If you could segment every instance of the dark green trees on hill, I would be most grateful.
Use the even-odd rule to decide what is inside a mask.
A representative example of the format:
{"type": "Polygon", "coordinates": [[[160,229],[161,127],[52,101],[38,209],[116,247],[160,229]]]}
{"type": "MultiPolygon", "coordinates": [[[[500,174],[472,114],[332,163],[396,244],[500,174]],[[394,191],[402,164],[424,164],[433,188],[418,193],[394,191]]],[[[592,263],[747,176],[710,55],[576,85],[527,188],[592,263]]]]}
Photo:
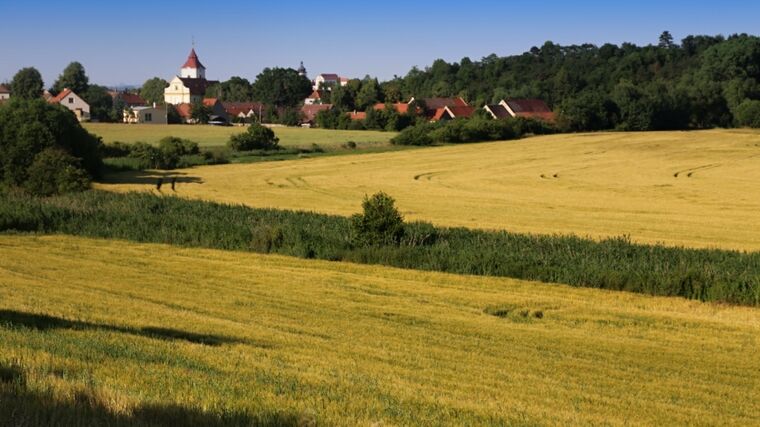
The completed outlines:
{"type": "Polygon", "coordinates": [[[100,148],[102,144],[100,140],[83,129],[73,114],[62,106],[49,104],[41,99],[27,100],[13,99],[0,107],[0,187],[12,187],[23,188],[33,194],[48,195],[82,189],[88,185],[90,176],[97,176],[101,166],[100,148]]]}

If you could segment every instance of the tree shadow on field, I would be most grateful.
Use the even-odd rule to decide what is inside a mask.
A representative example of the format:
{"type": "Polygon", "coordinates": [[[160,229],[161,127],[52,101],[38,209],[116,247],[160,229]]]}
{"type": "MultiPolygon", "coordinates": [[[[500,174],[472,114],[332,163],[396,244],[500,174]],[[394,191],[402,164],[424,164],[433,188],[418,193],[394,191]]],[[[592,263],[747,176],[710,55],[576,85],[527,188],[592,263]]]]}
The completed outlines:
{"type": "MultiPolygon", "coordinates": [[[[161,404],[155,403],[139,405],[123,413],[116,413],[109,408],[106,401],[90,393],[81,391],[75,393],[73,399],[63,400],[48,392],[33,391],[28,389],[23,373],[18,373],[19,377],[9,379],[0,376],[0,424],[4,426],[142,426],[160,427],[195,426],[219,427],[224,426],[255,426],[270,427],[311,426],[316,424],[315,419],[288,412],[266,411],[252,415],[244,412],[225,410],[219,414],[173,404],[161,404]]],[[[0,365],[0,372],[17,368],[0,365]]]]}
{"type": "Polygon", "coordinates": [[[247,340],[225,336],[209,334],[203,334],[168,328],[152,327],[134,328],[69,320],[42,314],[36,314],[10,310],[0,310],[0,327],[36,329],[42,331],[56,329],[85,330],[102,330],[130,334],[155,339],[170,341],[176,340],[211,346],[220,346],[224,344],[233,344],[237,343],[250,344],[247,340]]]}
{"type": "Polygon", "coordinates": [[[204,181],[199,176],[190,176],[186,173],[170,171],[142,170],[144,171],[125,171],[110,173],[106,174],[99,182],[103,184],[124,184],[147,185],[155,186],[160,179],[163,180],[163,184],[170,184],[174,178],[176,183],[191,184],[202,184],[204,181]]]}

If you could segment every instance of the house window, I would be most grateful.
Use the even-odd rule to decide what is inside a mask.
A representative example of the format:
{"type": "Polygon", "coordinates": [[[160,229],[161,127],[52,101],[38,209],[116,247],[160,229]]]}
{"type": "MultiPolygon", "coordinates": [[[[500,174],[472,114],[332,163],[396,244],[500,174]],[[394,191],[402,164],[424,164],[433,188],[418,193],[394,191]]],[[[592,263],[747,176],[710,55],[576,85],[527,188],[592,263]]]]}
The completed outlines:
{"type": "Polygon", "coordinates": [[[175,85],[174,90],[177,91],[178,90],[178,86],[175,85]]]}
{"type": "Polygon", "coordinates": [[[151,122],[152,120],[152,114],[150,113],[146,113],[145,116],[145,122],[151,122]]]}
{"type": "Polygon", "coordinates": [[[73,104],[74,102],[74,100],[71,96],[69,99],[68,97],[69,104],[73,104]]]}

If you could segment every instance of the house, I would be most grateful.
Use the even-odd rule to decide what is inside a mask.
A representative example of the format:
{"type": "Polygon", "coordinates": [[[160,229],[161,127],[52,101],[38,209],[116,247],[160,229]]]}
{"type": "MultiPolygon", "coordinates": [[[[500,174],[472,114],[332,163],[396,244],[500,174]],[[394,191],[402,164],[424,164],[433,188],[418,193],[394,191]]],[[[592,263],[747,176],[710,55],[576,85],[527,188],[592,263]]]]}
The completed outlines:
{"type": "Polygon", "coordinates": [[[442,108],[437,109],[436,112],[430,121],[442,121],[453,120],[459,118],[471,118],[475,112],[477,108],[470,106],[446,106],[442,108]]]}
{"type": "Polygon", "coordinates": [[[193,108],[192,104],[188,103],[175,104],[174,107],[180,119],[184,123],[195,123],[195,121],[192,117],[192,112],[193,108]]]}
{"type": "Polygon", "coordinates": [[[168,124],[168,118],[166,106],[156,106],[155,104],[152,106],[137,106],[126,108],[123,114],[123,122],[133,124],[168,124]]]}
{"type": "Polygon", "coordinates": [[[10,88],[6,85],[0,84],[0,102],[4,101],[9,99],[11,94],[10,88]]]}
{"type": "Polygon", "coordinates": [[[452,118],[452,114],[457,117],[465,116],[470,117],[472,114],[469,109],[454,111],[452,110],[447,112],[446,108],[452,108],[469,107],[469,104],[461,97],[450,98],[436,97],[431,98],[418,99],[413,98],[407,103],[410,105],[415,102],[423,104],[424,112],[425,116],[432,121],[438,121],[442,119],[446,120],[452,118]]]}
{"type": "Polygon", "coordinates": [[[109,92],[112,97],[114,102],[119,101],[123,102],[124,106],[127,108],[146,106],[149,104],[142,98],[136,94],[125,92],[111,91],[113,92],[109,92]]]}
{"type": "Polygon", "coordinates": [[[338,76],[337,74],[328,73],[324,73],[317,76],[313,83],[313,88],[315,91],[332,86],[346,86],[350,80],[347,78],[338,76]]]}
{"type": "Polygon", "coordinates": [[[509,99],[503,100],[498,104],[484,107],[495,119],[505,118],[505,112],[510,117],[522,117],[552,122],[556,121],[556,116],[544,101],[539,99],[509,99]]]}
{"type": "Polygon", "coordinates": [[[226,113],[230,120],[237,119],[243,121],[247,121],[252,119],[256,119],[259,121],[265,109],[263,104],[256,102],[222,102],[222,105],[226,113]]]}
{"type": "Polygon", "coordinates": [[[211,81],[206,79],[206,69],[199,60],[199,59],[193,47],[186,61],[182,66],[180,71],[180,75],[176,76],[170,81],[169,86],[164,90],[165,103],[175,105],[186,103],[190,104],[202,101],[209,86],[219,83],[216,81],[211,81]]]}
{"type": "Polygon", "coordinates": [[[80,122],[86,121],[90,121],[90,106],[79,96],[70,89],[65,89],[56,96],[49,99],[48,102],[52,104],[60,104],[72,111],[80,122]]]}
{"type": "Polygon", "coordinates": [[[325,103],[329,103],[330,99],[330,96],[328,92],[323,90],[314,90],[311,95],[304,100],[304,105],[312,105],[325,103]]]}
{"type": "Polygon", "coordinates": [[[301,125],[305,127],[310,127],[314,125],[317,114],[322,111],[327,111],[333,108],[331,104],[316,104],[314,105],[304,105],[301,110],[302,116],[301,125]]]}

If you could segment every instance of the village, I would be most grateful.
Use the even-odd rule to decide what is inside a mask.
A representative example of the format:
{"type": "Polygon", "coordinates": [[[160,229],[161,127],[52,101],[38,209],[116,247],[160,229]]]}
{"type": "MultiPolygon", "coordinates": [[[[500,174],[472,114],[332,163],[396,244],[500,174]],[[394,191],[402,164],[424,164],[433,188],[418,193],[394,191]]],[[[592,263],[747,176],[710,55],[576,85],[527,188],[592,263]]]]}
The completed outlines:
{"type": "MultiPolygon", "coordinates": [[[[209,89],[220,81],[206,79],[206,71],[193,46],[178,75],[173,76],[164,90],[164,103],[148,102],[133,90],[110,90],[109,95],[124,108],[121,121],[126,124],[172,124],[172,110],[182,124],[241,125],[254,122],[268,124],[263,116],[266,109],[272,107],[260,102],[227,101],[219,97],[209,97],[209,89]],[[201,106],[207,112],[205,120],[201,120],[193,114],[193,106],[201,106]]],[[[408,102],[376,103],[371,108],[376,111],[391,109],[400,115],[413,114],[426,118],[430,123],[472,118],[480,109],[488,117],[496,120],[519,117],[541,120],[550,123],[556,120],[555,114],[542,99],[503,99],[495,104],[487,104],[479,108],[460,97],[437,97],[416,99],[412,97],[408,102]]],[[[332,73],[321,73],[311,80],[312,91],[299,108],[298,124],[303,127],[317,127],[317,116],[320,112],[333,110],[335,106],[330,102],[333,87],[346,87],[351,79],[332,73]]],[[[98,121],[91,115],[91,108],[82,95],[67,88],[55,95],[46,90],[43,95],[49,103],[62,105],[72,111],[80,122],[98,121]]],[[[344,114],[353,122],[361,122],[367,119],[367,111],[349,111],[344,114]]],[[[0,85],[0,103],[12,96],[10,88],[6,85],[0,85]]],[[[308,78],[307,71],[302,61],[297,70],[299,76],[308,78]]]]}

